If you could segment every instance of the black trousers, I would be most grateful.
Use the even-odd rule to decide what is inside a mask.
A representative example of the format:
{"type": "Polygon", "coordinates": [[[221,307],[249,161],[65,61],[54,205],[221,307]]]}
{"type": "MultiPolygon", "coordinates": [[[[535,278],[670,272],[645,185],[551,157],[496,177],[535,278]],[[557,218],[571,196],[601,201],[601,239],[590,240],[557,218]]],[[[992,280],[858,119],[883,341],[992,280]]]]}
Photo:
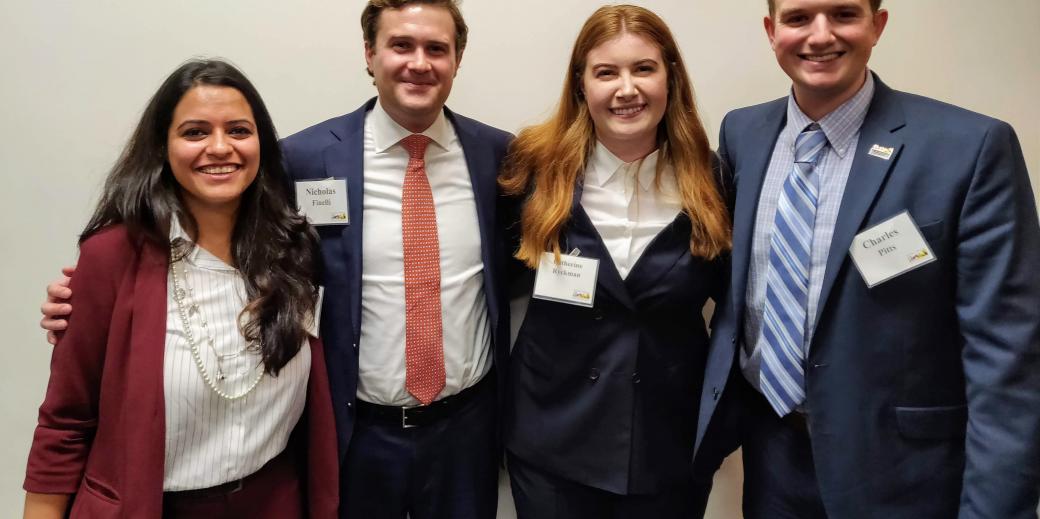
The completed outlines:
{"type": "Polygon", "coordinates": [[[815,471],[810,437],[804,418],[797,416],[779,417],[761,394],[747,383],[741,375],[735,381],[743,396],[742,400],[746,411],[743,436],[744,487],[743,507],[745,519],[826,519],[826,515],[820,494],[815,471]]]}
{"type": "Polygon", "coordinates": [[[341,517],[371,519],[461,519],[494,519],[497,507],[498,449],[496,443],[495,380],[487,380],[472,388],[480,393],[449,416],[427,425],[411,428],[359,416],[341,474],[341,517]]]}
{"type": "Polygon", "coordinates": [[[682,519],[702,517],[708,489],[695,489],[692,480],[681,482],[663,492],[644,495],[620,495],[566,480],[531,465],[509,453],[508,464],[513,496],[519,519],[682,519]]]}

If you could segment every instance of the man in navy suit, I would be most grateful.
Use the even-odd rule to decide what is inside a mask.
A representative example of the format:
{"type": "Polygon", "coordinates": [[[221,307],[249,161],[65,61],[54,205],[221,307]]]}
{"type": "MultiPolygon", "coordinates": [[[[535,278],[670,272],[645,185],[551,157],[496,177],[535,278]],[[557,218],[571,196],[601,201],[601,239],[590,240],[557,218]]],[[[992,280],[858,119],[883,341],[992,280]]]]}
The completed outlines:
{"type": "MultiPolygon", "coordinates": [[[[341,517],[372,519],[491,519],[496,514],[499,447],[496,404],[498,389],[494,369],[508,354],[508,311],[498,284],[504,245],[496,236],[497,173],[512,135],[456,114],[444,107],[466,45],[467,28],[455,0],[370,0],[362,13],[366,61],[379,95],[354,112],[320,123],[281,141],[286,164],[301,193],[322,193],[321,205],[334,203],[345,208],[347,220],[312,218],[321,236],[325,287],[320,324],[334,406],[339,449],[341,517]]],[[[52,331],[64,327],[59,317],[72,309],[59,301],[68,297],[67,280],[47,287],[51,298],[44,306],[44,327],[52,331]]]]}
{"type": "Polygon", "coordinates": [[[282,145],[289,171],[297,182],[345,178],[349,224],[319,226],[325,265],[325,290],[321,334],[326,346],[341,456],[341,516],[355,518],[492,518],[496,510],[498,465],[493,360],[507,353],[508,316],[497,283],[501,245],[494,234],[497,172],[511,135],[454,113],[444,107],[465,48],[467,29],[455,1],[370,0],[362,15],[366,60],[379,96],[352,113],[319,124],[284,139],[282,145]],[[420,269],[439,266],[439,289],[430,300],[414,299],[406,274],[420,255],[408,241],[432,236],[434,259],[420,269]],[[406,173],[419,158],[436,220],[408,238],[409,217],[403,214],[411,205],[406,173]],[[434,329],[443,349],[429,360],[412,363],[413,311],[439,304],[439,323],[424,323],[422,330],[434,329]],[[413,373],[440,372],[439,379],[425,397],[412,386],[413,373]],[[415,156],[414,138],[425,142],[415,156]]]}
{"type": "Polygon", "coordinates": [[[1035,518],[1040,484],[1040,327],[1040,228],[1023,156],[1013,129],[1006,123],[930,99],[892,90],[866,67],[872,48],[879,40],[889,16],[877,0],[772,0],[764,25],[779,64],[794,84],[788,97],[731,112],[722,123],[719,153],[733,174],[735,186],[733,263],[729,301],[719,307],[702,399],[698,443],[708,453],[727,423],[739,423],[745,469],[744,510],[747,518],[948,518],[952,517],[1035,518]]]}

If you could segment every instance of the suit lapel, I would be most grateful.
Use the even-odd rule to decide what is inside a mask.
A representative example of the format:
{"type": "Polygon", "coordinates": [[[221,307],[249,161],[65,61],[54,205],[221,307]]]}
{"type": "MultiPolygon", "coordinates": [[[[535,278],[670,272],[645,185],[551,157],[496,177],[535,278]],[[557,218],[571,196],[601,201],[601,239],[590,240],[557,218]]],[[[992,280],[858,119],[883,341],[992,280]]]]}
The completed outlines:
{"type": "MultiPolygon", "coordinates": [[[[743,316],[749,269],[752,250],[752,239],[759,200],[763,183],[777,138],[786,121],[786,112],[787,100],[783,98],[770,104],[758,122],[747,134],[747,144],[741,146],[741,155],[747,158],[739,163],[729,165],[735,173],[736,189],[737,194],[734,213],[733,246],[733,278],[730,299],[734,315],[743,316]]],[[[738,318],[737,322],[742,322],[742,318],[738,318]]]]}
{"type": "Polygon", "coordinates": [[[140,258],[134,282],[134,291],[130,303],[132,307],[132,320],[130,332],[130,347],[132,354],[127,372],[129,379],[126,386],[140,389],[127,395],[125,404],[136,410],[134,414],[139,418],[140,443],[132,442],[141,448],[132,450],[141,468],[139,488],[161,489],[164,460],[166,425],[165,421],[164,374],[165,342],[167,326],[167,279],[169,263],[167,254],[149,242],[140,246],[140,258]]]}
{"type": "Polygon", "coordinates": [[[863,224],[864,219],[901,152],[905,140],[896,132],[905,125],[904,114],[892,91],[875,76],[876,90],[870,107],[861,129],[853,163],[844,192],[830,247],[816,315],[817,324],[839,272],[847,257],[854,236],[863,224]],[[874,144],[895,149],[888,160],[868,155],[869,151],[874,144]]]}
{"type": "Polygon", "coordinates": [[[667,274],[678,261],[689,253],[689,245],[691,226],[689,218],[684,213],[680,213],[672,222],[658,233],[636,262],[623,282],[630,297],[636,297],[655,286],[657,281],[667,274]]]}
{"type": "Polygon", "coordinates": [[[498,316],[496,272],[497,266],[493,261],[495,241],[494,236],[497,194],[497,173],[498,167],[493,148],[481,139],[473,127],[467,124],[445,107],[445,115],[455,130],[462,148],[470,178],[476,207],[481,246],[481,256],[484,267],[483,271],[484,285],[490,321],[493,327],[492,333],[495,334],[499,324],[498,316]]]}
{"type": "Polygon", "coordinates": [[[362,241],[364,192],[364,125],[365,115],[374,105],[374,98],[360,109],[349,115],[343,128],[331,132],[341,141],[326,148],[323,152],[323,159],[327,176],[333,178],[345,178],[347,182],[349,225],[343,226],[342,233],[343,247],[347,279],[354,281],[350,285],[350,304],[354,335],[352,339],[355,343],[359,342],[361,303],[362,241]]]}
{"type": "Polygon", "coordinates": [[[582,257],[599,259],[599,269],[597,275],[597,292],[597,299],[605,293],[630,310],[634,310],[635,306],[623,281],[610,255],[591,220],[580,204],[582,191],[580,186],[575,188],[572,204],[571,219],[564,232],[564,239],[561,244],[562,252],[567,255],[574,249],[578,249],[582,257]]]}

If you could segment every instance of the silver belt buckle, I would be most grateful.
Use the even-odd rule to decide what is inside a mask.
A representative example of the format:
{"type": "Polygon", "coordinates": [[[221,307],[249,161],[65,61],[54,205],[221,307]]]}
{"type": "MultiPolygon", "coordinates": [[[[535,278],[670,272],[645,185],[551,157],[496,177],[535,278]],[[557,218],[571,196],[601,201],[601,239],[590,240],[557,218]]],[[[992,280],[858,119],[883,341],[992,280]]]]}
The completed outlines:
{"type": "Polygon", "coordinates": [[[418,425],[409,424],[407,420],[407,411],[420,406],[401,406],[401,425],[402,429],[414,428],[418,425]]]}

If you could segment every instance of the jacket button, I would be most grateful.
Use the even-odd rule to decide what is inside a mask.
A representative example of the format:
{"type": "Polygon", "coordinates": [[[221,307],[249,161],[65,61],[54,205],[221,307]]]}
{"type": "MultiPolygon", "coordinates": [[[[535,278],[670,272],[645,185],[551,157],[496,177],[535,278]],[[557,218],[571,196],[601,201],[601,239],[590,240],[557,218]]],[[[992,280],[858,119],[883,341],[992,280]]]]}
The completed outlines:
{"type": "Polygon", "coordinates": [[[639,384],[640,382],[640,376],[638,372],[633,372],[631,377],[634,384],[639,384]]]}
{"type": "Polygon", "coordinates": [[[600,373],[598,369],[594,368],[591,368],[588,375],[589,380],[594,382],[598,380],[600,373]]]}
{"type": "Polygon", "coordinates": [[[355,350],[359,349],[358,348],[357,343],[355,342],[353,343],[352,344],[352,348],[355,350]]]}
{"type": "Polygon", "coordinates": [[[596,320],[602,320],[603,318],[603,313],[600,311],[595,311],[593,315],[593,319],[596,320]]]}
{"type": "Polygon", "coordinates": [[[737,343],[737,339],[735,336],[731,338],[731,344],[736,345],[737,343]]]}
{"type": "Polygon", "coordinates": [[[713,400],[717,401],[719,399],[720,393],[719,389],[717,387],[713,387],[713,400]]]}
{"type": "Polygon", "coordinates": [[[347,402],[346,405],[348,408],[352,408],[353,407],[353,403],[351,402],[347,402]]]}

